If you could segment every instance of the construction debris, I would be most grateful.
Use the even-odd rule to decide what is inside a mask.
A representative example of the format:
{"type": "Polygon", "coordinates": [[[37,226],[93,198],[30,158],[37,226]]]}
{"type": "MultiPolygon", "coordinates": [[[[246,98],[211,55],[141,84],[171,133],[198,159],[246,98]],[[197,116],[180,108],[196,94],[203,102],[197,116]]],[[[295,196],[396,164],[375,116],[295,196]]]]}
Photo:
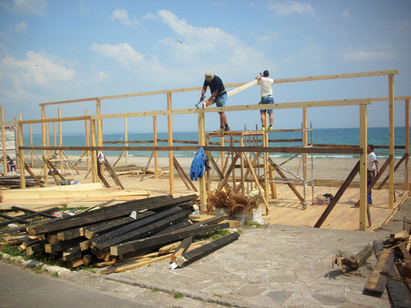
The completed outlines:
{"type": "MultiPolygon", "coordinates": [[[[69,267],[76,267],[99,259],[103,261],[98,266],[112,266],[102,273],[116,272],[136,267],[167,258],[174,260],[185,253],[204,245],[204,241],[199,243],[194,240],[195,237],[202,236],[229,227],[229,223],[219,223],[228,217],[215,217],[199,222],[192,222],[189,217],[193,212],[193,205],[199,197],[195,194],[175,198],[169,195],[130,201],[107,206],[101,206],[89,211],[80,211],[71,216],[67,215],[59,218],[50,219],[25,226],[27,233],[23,233],[18,237],[9,237],[9,243],[19,244],[19,250],[29,255],[40,253],[49,254],[63,262],[69,267]]],[[[221,246],[213,246],[215,250],[221,246]]]]}

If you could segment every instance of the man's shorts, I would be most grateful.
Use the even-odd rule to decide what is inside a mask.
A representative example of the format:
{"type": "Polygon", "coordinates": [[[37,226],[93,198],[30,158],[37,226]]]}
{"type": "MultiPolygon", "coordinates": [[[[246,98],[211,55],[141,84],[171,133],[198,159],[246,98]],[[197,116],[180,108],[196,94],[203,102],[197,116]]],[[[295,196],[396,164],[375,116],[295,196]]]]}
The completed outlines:
{"type": "MultiPolygon", "coordinates": [[[[262,104],[274,104],[274,100],[272,96],[265,96],[267,97],[262,97],[261,102],[262,100],[262,104]]],[[[267,111],[268,115],[269,114],[273,113],[273,109],[268,109],[270,110],[260,110],[260,113],[265,113],[267,111]]]]}
{"type": "Polygon", "coordinates": [[[216,98],[216,103],[217,107],[221,107],[225,106],[227,99],[227,93],[225,93],[221,95],[216,98]]]}

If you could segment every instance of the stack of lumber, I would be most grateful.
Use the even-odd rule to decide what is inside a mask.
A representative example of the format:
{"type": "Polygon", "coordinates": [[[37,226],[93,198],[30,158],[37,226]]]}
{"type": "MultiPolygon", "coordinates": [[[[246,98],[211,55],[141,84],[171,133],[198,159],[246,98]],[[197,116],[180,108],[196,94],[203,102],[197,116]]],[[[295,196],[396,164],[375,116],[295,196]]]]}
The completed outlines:
{"type": "Polygon", "coordinates": [[[120,201],[127,201],[144,198],[147,198],[151,193],[147,190],[129,190],[117,188],[105,188],[99,183],[93,183],[89,184],[72,185],[62,186],[56,186],[41,188],[19,189],[6,190],[0,191],[0,202],[13,204],[18,203],[43,203],[47,202],[51,203],[56,201],[63,202],[68,202],[77,200],[81,200],[86,202],[107,201],[115,198],[120,201]]]}
{"type": "Polygon", "coordinates": [[[370,276],[364,289],[364,294],[380,297],[386,288],[393,307],[411,307],[411,256],[410,252],[411,246],[411,238],[409,234],[409,230],[404,230],[395,234],[391,234],[390,238],[384,241],[375,241],[373,244],[375,254],[377,258],[377,262],[373,271],[370,276]]]}
{"type": "Polygon", "coordinates": [[[33,225],[27,226],[26,230],[30,238],[23,241],[25,252],[29,255],[40,252],[53,255],[61,259],[69,267],[75,267],[98,259],[108,262],[118,259],[125,259],[143,254],[151,253],[166,245],[192,237],[202,236],[230,226],[226,223],[217,224],[227,217],[212,218],[212,223],[194,223],[188,217],[193,211],[193,205],[198,196],[194,194],[176,198],[170,195],[130,201],[90,211],[86,211],[71,217],[49,220],[33,225]]]}

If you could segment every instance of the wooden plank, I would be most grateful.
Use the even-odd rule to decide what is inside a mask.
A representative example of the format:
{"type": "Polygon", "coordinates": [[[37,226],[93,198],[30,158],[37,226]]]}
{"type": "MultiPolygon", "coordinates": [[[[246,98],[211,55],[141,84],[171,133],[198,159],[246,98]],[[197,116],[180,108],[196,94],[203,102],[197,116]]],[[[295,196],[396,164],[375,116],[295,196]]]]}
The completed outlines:
{"type": "MultiPolygon", "coordinates": [[[[393,265],[394,259],[394,250],[390,249],[391,250],[385,250],[380,253],[382,254],[377,255],[378,259],[376,265],[367,282],[364,288],[364,293],[375,296],[381,296],[385,289],[387,281],[387,276],[381,275],[380,272],[384,271],[388,273],[393,265]]],[[[374,247],[376,244],[374,242],[374,247]]]]}
{"type": "Polygon", "coordinates": [[[131,241],[110,247],[110,254],[115,256],[119,256],[127,253],[133,251],[138,251],[150,248],[162,246],[166,244],[180,240],[190,236],[203,236],[225,228],[229,228],[229,224],[217,224],[219,225],[204,226],[200,226],[193,230],[186,230],[176,231],[175,233],[157,236],[152,236],[146,239],[131,241]]]}
{"type": "Polygon", "coordinates": [[[124,190],[124,188],[121,182],[117,176],[116,172],[115,172],[110,164],[107,159],[105,159],[104,164],[117,186],[122,187],[120,188],[124,190]]]}
{"type": "Polygon", "coordinates": [[[190,246],[192,243],[192,237],[187,237],[189,238],[184,239],[180,244],[175,250],[171,257],[171,262],[174,262],[176,258],[180,256],[187,251],[190,246]]]}
{"type": "MultiPolygon", "coordinates": [[[[370,192],[381,176],[385,170],[389,165],[394,156],[390,155],[389,156],[380,169],[380,170],[379,174],[377,174],[369,185],[368,184],[367,190],[367,194],[370,192]]],[[[358,207],[360,203],[360,201],[359,199],[355,205],[357,207],[358,207]]]]}
{"type": "Polygon", "coordinates": [[[92,250],[106,251],[111,246],[124,242],[126,242],[140,238],[146,237],[156,233],[166,228],[171,225],[181,221],[189,215],[193,211],[187,210],[179,210],[178,212],[167,217],[163,219],[153,222],[152,224],[143,226],[126,233],[121,234],[115,237],[113,237],[105,241],[96,242],[92,240],[92,250]]]}
{"type": "MultiPolygon", "coordinates": [[[[136,221],[134,218],[128,217],[123,217],[125,218],[120,218],[108,221],[106,221],[88,226],[85,227],[85,231],[84,236],[89,239],[91,239],[99,235],[100,234],[105,233],[132,223],[136,221]]],[[[146,211],[142,213],[137,213],[137,219],[140,220],[148,217],[155,214],[155,212],[151,211],[146,211]]]]}
{"type": "MultiPolygon", "coordinates": [[[[394,172],[396,171],[409,155],[409,153],[405,153],[402,157],[397,163],[394,168],[394,172]]],[[[377,189],[381,189],[385,184],[389,178],[389,175],[387,175],[378,187],[377,189]]],[[[384,171],[380,171],[380,176],[383,172],[384,171]]],[[[392,158],[391,154],[390,157],[392,158]]],[[[390,161],[391,163],[391,160],[390,161]]]]}
{"type": "Polygon", "coordinates": [[[314,226],[316,228],[320,228],[323,223],[337,203],[354,178],[358,172],[359,170],[360,165],[360,161],[359,160],[349,175],[332,200],[314,226]]]}
{"type": "Polygon", "coordinates": [[[180,268],[189,263],[199,259],[206,255],[231,243],[239,238],[240,234],[235,232],[223,237],[203,246],[196,249],[190,252],[184,254],[176,258],[175,262],[180,268]]]}
{"type": "Polygon", "coordinates": [[[25,166],[25,170],[27,170],[27,171],[32,177],[35,181],[40,187],[45,187],[45,186],[36,176],[32,171],[30,167],[29,166],[25,160],[24,162],[25,166]]]}
{"type": "Polygon", "coordinates": [[[76,217],[50,222],[46,224],[40,224],[27,227],[27,230],[30,235],[45,233],[93,224],[98,222],[123,216],[128,216],[133,211],[141,211],[145,209],[153,209],[176,204],[176,200],[181,200],[181,198],[172,199],[172,196],[160,196],[156,197],[126,202],[120,205],[114,205],[110,207],[90,212],[87,216],[76,217]]]}

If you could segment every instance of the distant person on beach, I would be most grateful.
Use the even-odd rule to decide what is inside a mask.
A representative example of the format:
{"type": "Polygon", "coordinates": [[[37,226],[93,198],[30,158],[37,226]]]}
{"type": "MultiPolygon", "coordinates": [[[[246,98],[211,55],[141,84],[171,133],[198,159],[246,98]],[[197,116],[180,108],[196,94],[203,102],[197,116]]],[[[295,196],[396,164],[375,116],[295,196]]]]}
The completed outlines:
{"type": "MultiPolygon", "coordinates": [[[[204,99],[207,88],[209,86],[211,92],[211,96],[204,102],[205,107],[208,107],[212,102],[214,98],[216,103],[217,107],[221,107],[225,106],[227,98],[227,94],[223,83],[220,77],[208,71],[205,74],[205,79],[202,90],[201,95],[200,101],[201,103],[204,99]]],[[[215,131],[221,133],[230,131],[225,113],[223,112],[218,112],[220,116],[220,128],[215,131]]]]}
{"type": "MultiPolygon", "coordinates": [[[[367,188],[373,180],[376,174],[379,174],[380,167],[375,153],[374,152],[374,145],[370,144],[367,147],[367,188]]],[[[367,196],[367,200],[370,205],[372,204],[372,191],[371,189],[367,196]]]]}
{"type": "MultiPolygon", "coordinates": [[[[274,104],[274,101],[272,87],[274,83],[273,79],[269,78],[269,71],[265,69],[262,76],[256,76],[255,78],[261,86],[261,97],[260,104],[274,104]]],[[[266,111],[269,115],[269,117],[270,125],[267,130],[272,130],[272,128],[274,118],[273,111],[274,110],[271,109],[267,110],[260,110],[261,121],[262,125],[262,130],[266,130],[266,111]]]]}
{"type": "Polygon", "coordinates": [[[13,159],[9,157],[11,156],[7,155],[7,161],[8,167],[8,171],[16,171],[16,167],[13,159]]]}

